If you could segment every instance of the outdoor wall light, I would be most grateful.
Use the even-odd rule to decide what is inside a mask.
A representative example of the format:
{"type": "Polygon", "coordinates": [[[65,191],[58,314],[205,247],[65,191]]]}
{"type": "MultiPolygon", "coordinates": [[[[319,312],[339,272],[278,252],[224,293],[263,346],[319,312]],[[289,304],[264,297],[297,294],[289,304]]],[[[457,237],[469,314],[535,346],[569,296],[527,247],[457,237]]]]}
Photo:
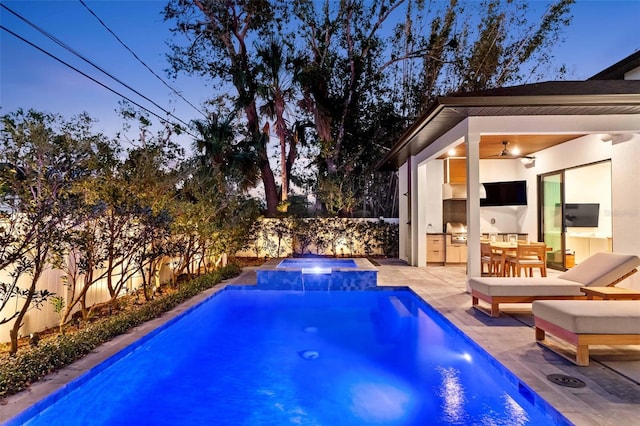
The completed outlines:
{"type": "Polygon", "coordinates": [[[633,138],[633,134],[629,133],[617,133],[613,134],[601,134],[600,139],[604,142],[610,142],[614,144],[619,143],[625,142],[630,140],[633,138]]]}
{"type": "Polygon", "coordinates": [[[530,156],[526,156],[520,158],[521,163],[526,166],[533,165],[535,162],[535,157],[530,156]]]}

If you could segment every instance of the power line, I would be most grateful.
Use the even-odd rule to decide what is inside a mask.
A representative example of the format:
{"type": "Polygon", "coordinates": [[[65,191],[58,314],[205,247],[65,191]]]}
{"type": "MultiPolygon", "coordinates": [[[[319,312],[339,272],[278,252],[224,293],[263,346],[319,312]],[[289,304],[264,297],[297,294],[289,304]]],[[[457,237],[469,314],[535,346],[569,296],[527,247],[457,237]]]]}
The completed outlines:
{"type": "MultiPolygon", "coordinates": [[[[5,9],[33,28],[47,37],[66,50],[70,52],[109,77],[149,102],[162,111],[180,122],[187,128],[190,126],[187,123],[135,89],[122,81],[91,61],[75,50],[54,36],[3,4],[0,5],[5,9]]],[[[59,60],[59,59],[33,44],[29,42],[28,43],[54,58],[59,60]]],[[[21,37],[5,28],[9,32],[27,42],[27,40],[21,37]]],[[[66,65],[71,66],[66,63],[60,60],[62,62],[66,65]]],[[[144,108],[146,110],[150,112],[148,109],[144,108]]],[[[72,67],[74,70],[78,70],[72,67]]],[[[86,76],[83,72],[82,74],[86,76]]]]}
{"type": "Polygon", "coordinates": [[[206,114],[195,106],[188,100],[181,95],[178,91],[171,86],[164,80],[154,71],[131,49],[117,36],[96,13],[86,4],[84,0],[78,0],[100,23],[109,33],[111,33],[122,46],[133,55],[136,60],[137,60],[161,82],[174,93],[178,96],[188,104],[195,110],[201,114],[205,117],[208,115],[206,114]]]}
{"type": "MultiPolygon", "coordinates": [[[[0,29],[7,31],[10,34],[26,43],[50,57],[68,67],[106,89],[115,94],[130,102],[136,106],[156,117],[162,122],[170,125],[174,124],[171,122],[145,107],[132,100],[128,97],[94,78],[47,51],[26,39],[0,24],[0,29]]],[[[185,132],[195,138],[196,136],[189,132],[186,127],[185,132]]]]}

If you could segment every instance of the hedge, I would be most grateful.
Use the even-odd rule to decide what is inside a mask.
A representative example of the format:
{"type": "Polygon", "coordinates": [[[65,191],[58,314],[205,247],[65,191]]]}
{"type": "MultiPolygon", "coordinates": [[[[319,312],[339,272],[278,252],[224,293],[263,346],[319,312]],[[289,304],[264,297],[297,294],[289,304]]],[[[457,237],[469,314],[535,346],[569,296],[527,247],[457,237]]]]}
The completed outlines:
{"type": "Polygon", "coordinates": [[[210,274],[195,278],[181,286],[177,292],[161,296],[133,310],[122,312],[99,320],[72,334],[59,335],[55,338],[42,340],[38,346],[21,350],[14,356],[4,356],[0,358],[0,399],[24,390],[48,374],[64,367],[81,358],[103,343],[145,322],[158,317],[187,300],[219,283],[223,280],[239,275],[240,269],[236,264],[230,264],[210,274]]]}

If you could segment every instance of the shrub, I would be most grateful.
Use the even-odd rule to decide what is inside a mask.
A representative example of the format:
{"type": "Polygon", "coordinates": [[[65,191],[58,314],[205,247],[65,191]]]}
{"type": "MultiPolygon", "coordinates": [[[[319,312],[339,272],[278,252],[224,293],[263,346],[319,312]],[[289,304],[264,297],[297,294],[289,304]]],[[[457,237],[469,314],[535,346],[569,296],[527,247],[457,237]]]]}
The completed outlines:
{"type": "Polygon", "coordinates": [[[72,334],[59,335],[54,338],[42,340],[38,346],[22,350],[12,357],[7,355],[0,358],[0,398],[10,396],[23,390],[46,375],[67,365],[82,357],[103,343],[149,320],[156,318],[205,290],[211,288],[223,280],[236,276],[240,273],[240,267],[234,264],[230,264],[212,273],[195,278],[185,284],[176,292],[159,297],[139,307],[132,310],[120,312],[92,323],[72,334]]]}

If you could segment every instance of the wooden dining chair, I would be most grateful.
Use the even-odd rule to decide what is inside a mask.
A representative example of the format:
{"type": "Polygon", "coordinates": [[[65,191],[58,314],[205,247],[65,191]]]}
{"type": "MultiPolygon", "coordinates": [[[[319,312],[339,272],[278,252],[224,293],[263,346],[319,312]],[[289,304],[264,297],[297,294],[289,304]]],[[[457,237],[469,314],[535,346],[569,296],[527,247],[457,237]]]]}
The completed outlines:
{"type": "Polygon", "coordinates": [[[522,270],[525,270],[525,276],[532,277],[534,268],[539,269],[542,277],[547,277],[546,264],[546,243],[518,243],[515,254],[507,258],[507,264],[512,276],[522,277],[522,270]]]}
{"type": "Polygon", "coordinates": [[[487,265],[487,271],[486,273],[490,276],[501,276],[501,264],[502,266],[501,254],[494,251],[491,247],[490,242],[481,242],[481,268],[482,274],[485,274],[485,270],[484,265],[487,265]]]}

